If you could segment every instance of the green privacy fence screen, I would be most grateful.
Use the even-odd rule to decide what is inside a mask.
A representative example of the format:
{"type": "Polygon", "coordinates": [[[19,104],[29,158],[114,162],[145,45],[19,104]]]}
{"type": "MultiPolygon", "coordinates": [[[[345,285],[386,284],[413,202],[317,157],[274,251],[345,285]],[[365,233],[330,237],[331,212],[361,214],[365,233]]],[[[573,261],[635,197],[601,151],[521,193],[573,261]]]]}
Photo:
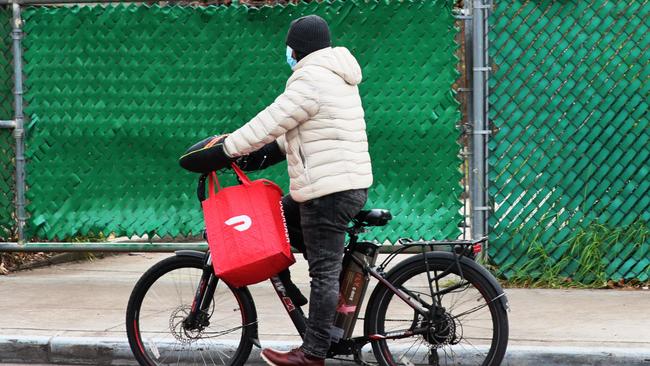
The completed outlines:
{"type": "MultiPolygon", "coordinates": [[[[390,208],[397,218],[386,228],[374,230],[369,236],[393,241],[399,237],[450,238],[459,236],[460,184],[458,133],[459,108],[451,87],[457,78],[452,0],[408,2],[369,2],[351,1],[253,9],[240,6],[222,7],[152,7],[131,5],[82,7],[36,7],[25,10],[25,62],[27,115],[30,119],[27,128],[28,236],[60,240],[75,235],[101,231],[125,235],[152,233],[175,236],[196,233],[204,226],[195,193],[196,176],[179,169],[176,158],[188,145],[209,135],[229,132],[246,122],[281,92],[291,71],[285,61],[285,34],[291,19],[316,12],[331,24],[334,45],[348,46],[362,65],[365,81],[359,86],[364,104],[375,180],[367,206],[390,208]]],[[[285,163],[262,174],[287,188],[285,163]]]]}
{"type": "Polygon", "coordinates": [[[648,104],[650,91],[650,70],[648,62],[650,7],[648,1],[581,0],[577,1],[518,1],[496,1],[496,8],[491,18],[490,52],[494,65],[490,94],[491,114],[495,135],[490,144],[490,197],[494,200],[495,212],[490,219],[491,231],[490,239],[492,259],[509,278],[522,275],[543,276],[545,272],[582,281],[629,278],[650,279],[650,173],[648,104]]]}
{"type": "MultiPolygon", "coordinates": [[[[15,225],[15,221],[13,217],[14,207],[14,181],[15,167],[14,163],[15,155],[15,141],[11,129],[4,129],[0,128],[0,239],[12,237],[15,225]]],[[[11,12],[6,8],[0,8],[0,120],[12,120],[14,115],[13,111],[12,78],[13,72],[12,68],[11,37],[11,12]]]]}

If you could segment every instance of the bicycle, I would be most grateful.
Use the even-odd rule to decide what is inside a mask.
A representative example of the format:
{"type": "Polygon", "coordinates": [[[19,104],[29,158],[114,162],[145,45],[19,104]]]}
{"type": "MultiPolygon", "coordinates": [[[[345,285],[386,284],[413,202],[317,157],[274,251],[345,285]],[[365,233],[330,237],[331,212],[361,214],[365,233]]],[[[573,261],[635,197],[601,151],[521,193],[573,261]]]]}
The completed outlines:
{"type": "MultiPolygon", "coordinates": [[[[332,333],[332,344],[327,358],[347,357],[358,365],[499,365],[504,357],[508,340],[507,298],[496,279],[473,259],[486,239],[470,241],[418,241],[399,239],[401,245],[376,266],[380,244],[358,240],[358,236],[369,228],[385,226],[393,218],[388,210],[373,209],[361,211],[353,220],[347,232],[350,239],[345,249],[339,304],[332,333]],[[364,317],[360,319],[359,314],[370,276],[379,282],[370,296],[364,317]],[[387,267],[397,256],[405,251],[416,252],[386,271],[387,267]],[[375,361],[364,360],[362,349],[370,343],[375,361]],[[352,337],[357,320],[364,320],[363,335],[352,337]],[[443,246],[452,249],[447,251],[436,250],[443,246]]],[[[248,289],[230,287],[214,275],[210,253],[184,250],[152,266],[136,283],[128,303],[126,318],[128,341],[136,359],[142,366],[195,364],[214,365],[245,365],[254,345],[260,348],[255,303],[248,289]]],[[[274,275],[270,281],[300,336],[305,332],[306,318],[301,308],[294,305],[279,277],[274,275]]]]}

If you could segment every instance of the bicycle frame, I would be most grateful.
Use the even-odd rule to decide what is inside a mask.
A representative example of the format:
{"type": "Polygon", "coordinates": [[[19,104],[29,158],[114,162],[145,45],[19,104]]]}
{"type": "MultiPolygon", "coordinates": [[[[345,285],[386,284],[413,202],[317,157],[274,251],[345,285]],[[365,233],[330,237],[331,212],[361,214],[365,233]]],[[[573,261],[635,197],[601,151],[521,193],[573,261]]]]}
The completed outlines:
{"type": "MultiPolygon", "coordinates": [[[[456,264],[460,270],[460,257],[465,256],[472,258],[486,238],[475,241],[413,241],[406,239],[400,239],[401,248],[394,251],[378,266],[370,266],[351,255],[354,251],[358,243],[358,234],[364,231],[364,228],[357,225],[347,230],[350,238],[344,257],[353,261],[362,268],[365,277],[373,277],[382,285],[386,287],[417,313],[428,319],[440,304],[440,296],[464,286],[460,284],[440,290],[437,286],[437,279],[443,277],[452,271],[452,266],[433,278],[428,278],[430,287],[435,280],[436,289],[430,288],[432,294],[438,304],[426,304],[418,297],[401,288],[395,287],[385,276],[384,269],[398,255],[410,248],[419,248],[422,254],[435,250],[435,246],[445,245],[451,246],[456,258],[456,264]]],[[[196,291],[190,313],[183,324],[187,329],[200,327],[205,320],[203,316],[208,310],[219,280],[214,274],[212,267],[211,255],[208,250],[205,257],[205,263],[202,276],[196,291]]],[[[333,343],[328,356],[347,355],[355,355],[355,360],[360,361],[360,351],[363,346],[371,341],[383,339],[398,339],[426,333],[427,329],[409,329],[402,331],[395,331],[384,334],[376,334],[342,339],[337,343],[333,343]]],[[[303,338],[307,327],[307,320],[304,313],[300,307],[296,306],[287,294],[284,284],[278,276],[273,276],[270,281],[299,335],[303,338]]],[[[349,327],[353,328],[356,322],[356,318],[349,327]]],[[[362,296],[359,302],[361,304],[365,296],[362,296]]],[[[256,345],[260,345],[258,340],[254,340],[256,345]]]]}
{"type": "Polygon", "coordinates": [[[278,276],[275,276],[270,279],[271,283],[284,307],[293,323],[301,338],[304,338],[307,326],[307,320],[301,308],[294,305],[292,301],[288,295],[287,295],[285,287],[281,280],[278,276]]]}

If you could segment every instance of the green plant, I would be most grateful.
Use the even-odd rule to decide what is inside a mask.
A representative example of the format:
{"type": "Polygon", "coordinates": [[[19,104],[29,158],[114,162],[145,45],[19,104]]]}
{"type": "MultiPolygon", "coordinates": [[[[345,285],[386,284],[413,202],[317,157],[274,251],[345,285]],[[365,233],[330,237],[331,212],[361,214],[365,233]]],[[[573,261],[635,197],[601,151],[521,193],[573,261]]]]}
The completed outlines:
{"type": "Polygon", "coordinates": [[[76,243],[93,242],[103,242],[107,241],[107,237],[105,236],[103,232],[93,233],[95,232],[90,232],[86,235],[80,235],[71,237],[67,237],[63,240],[66,242],[76,243]]]}
{"type": "MultiPolygon", "coordinates": [[[[622,277],[613,273],[609,267],[614,261],[623,262],[633,260],[636,253],[650,251],[650,229],[647,222],[638,221],[628,226],[620,227],[612,227],[594,222],[583,228],[578,229],[572,237],[558,244],[550,244],[541,243],[539,239],[541,234],[536,234],[529,242],[529,246],[524,256],[523,264],[512,263],[497,270],[508,286],[539,287],[548,287],[552,288],[563,287],[607,287],[612,281],[623,282],[627,281],[638,282],[638,279],[622,277]]],[[[649,277],[650,273],[645,273],[645,277],[649,277]]],[[[641,279],[646,282],[648,278],[641,279]]],[[[645,270],[650,272],[650,267],[645,270]]]]}
{"type": "MultiPolygon", "coordinates": [[[[64,240],[67,242],[77,243],[98,242],[105,242],[109,239],[105,236],[103,232],[93,233],[95,232],[90,232],[86,235],[80,235],[72,237],[69,237],[64,240]]],[[[96,253],[90,252],[86,252],[82,254],[82,258],[86,260],[93,261],[97,259],[96,253]]]]}

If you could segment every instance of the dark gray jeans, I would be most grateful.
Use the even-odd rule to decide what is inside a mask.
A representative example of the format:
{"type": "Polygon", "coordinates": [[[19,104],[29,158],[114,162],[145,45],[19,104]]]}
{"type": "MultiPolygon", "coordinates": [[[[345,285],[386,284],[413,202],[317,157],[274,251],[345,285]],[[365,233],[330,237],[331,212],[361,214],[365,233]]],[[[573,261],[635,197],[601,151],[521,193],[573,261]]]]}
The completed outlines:
{"type": "Polygon", "coordinates": [[[330,330],[334,320],[339,291],[339,278],[342,267],[342,258],[346,235],[345,231],[350,221],[363,207],[367,199],[367,189],[358,189],[334,193],[301,203],[296,202],[288,195],[284,197],[282,201],[291,243],[294,247],[306,255],[309,266],[309,274],[311,278],[311,290],[309,302],[309,313],[306,332],[303,342],[302,349],[308,355],[325,358],[330,346],[330,330]]]}

